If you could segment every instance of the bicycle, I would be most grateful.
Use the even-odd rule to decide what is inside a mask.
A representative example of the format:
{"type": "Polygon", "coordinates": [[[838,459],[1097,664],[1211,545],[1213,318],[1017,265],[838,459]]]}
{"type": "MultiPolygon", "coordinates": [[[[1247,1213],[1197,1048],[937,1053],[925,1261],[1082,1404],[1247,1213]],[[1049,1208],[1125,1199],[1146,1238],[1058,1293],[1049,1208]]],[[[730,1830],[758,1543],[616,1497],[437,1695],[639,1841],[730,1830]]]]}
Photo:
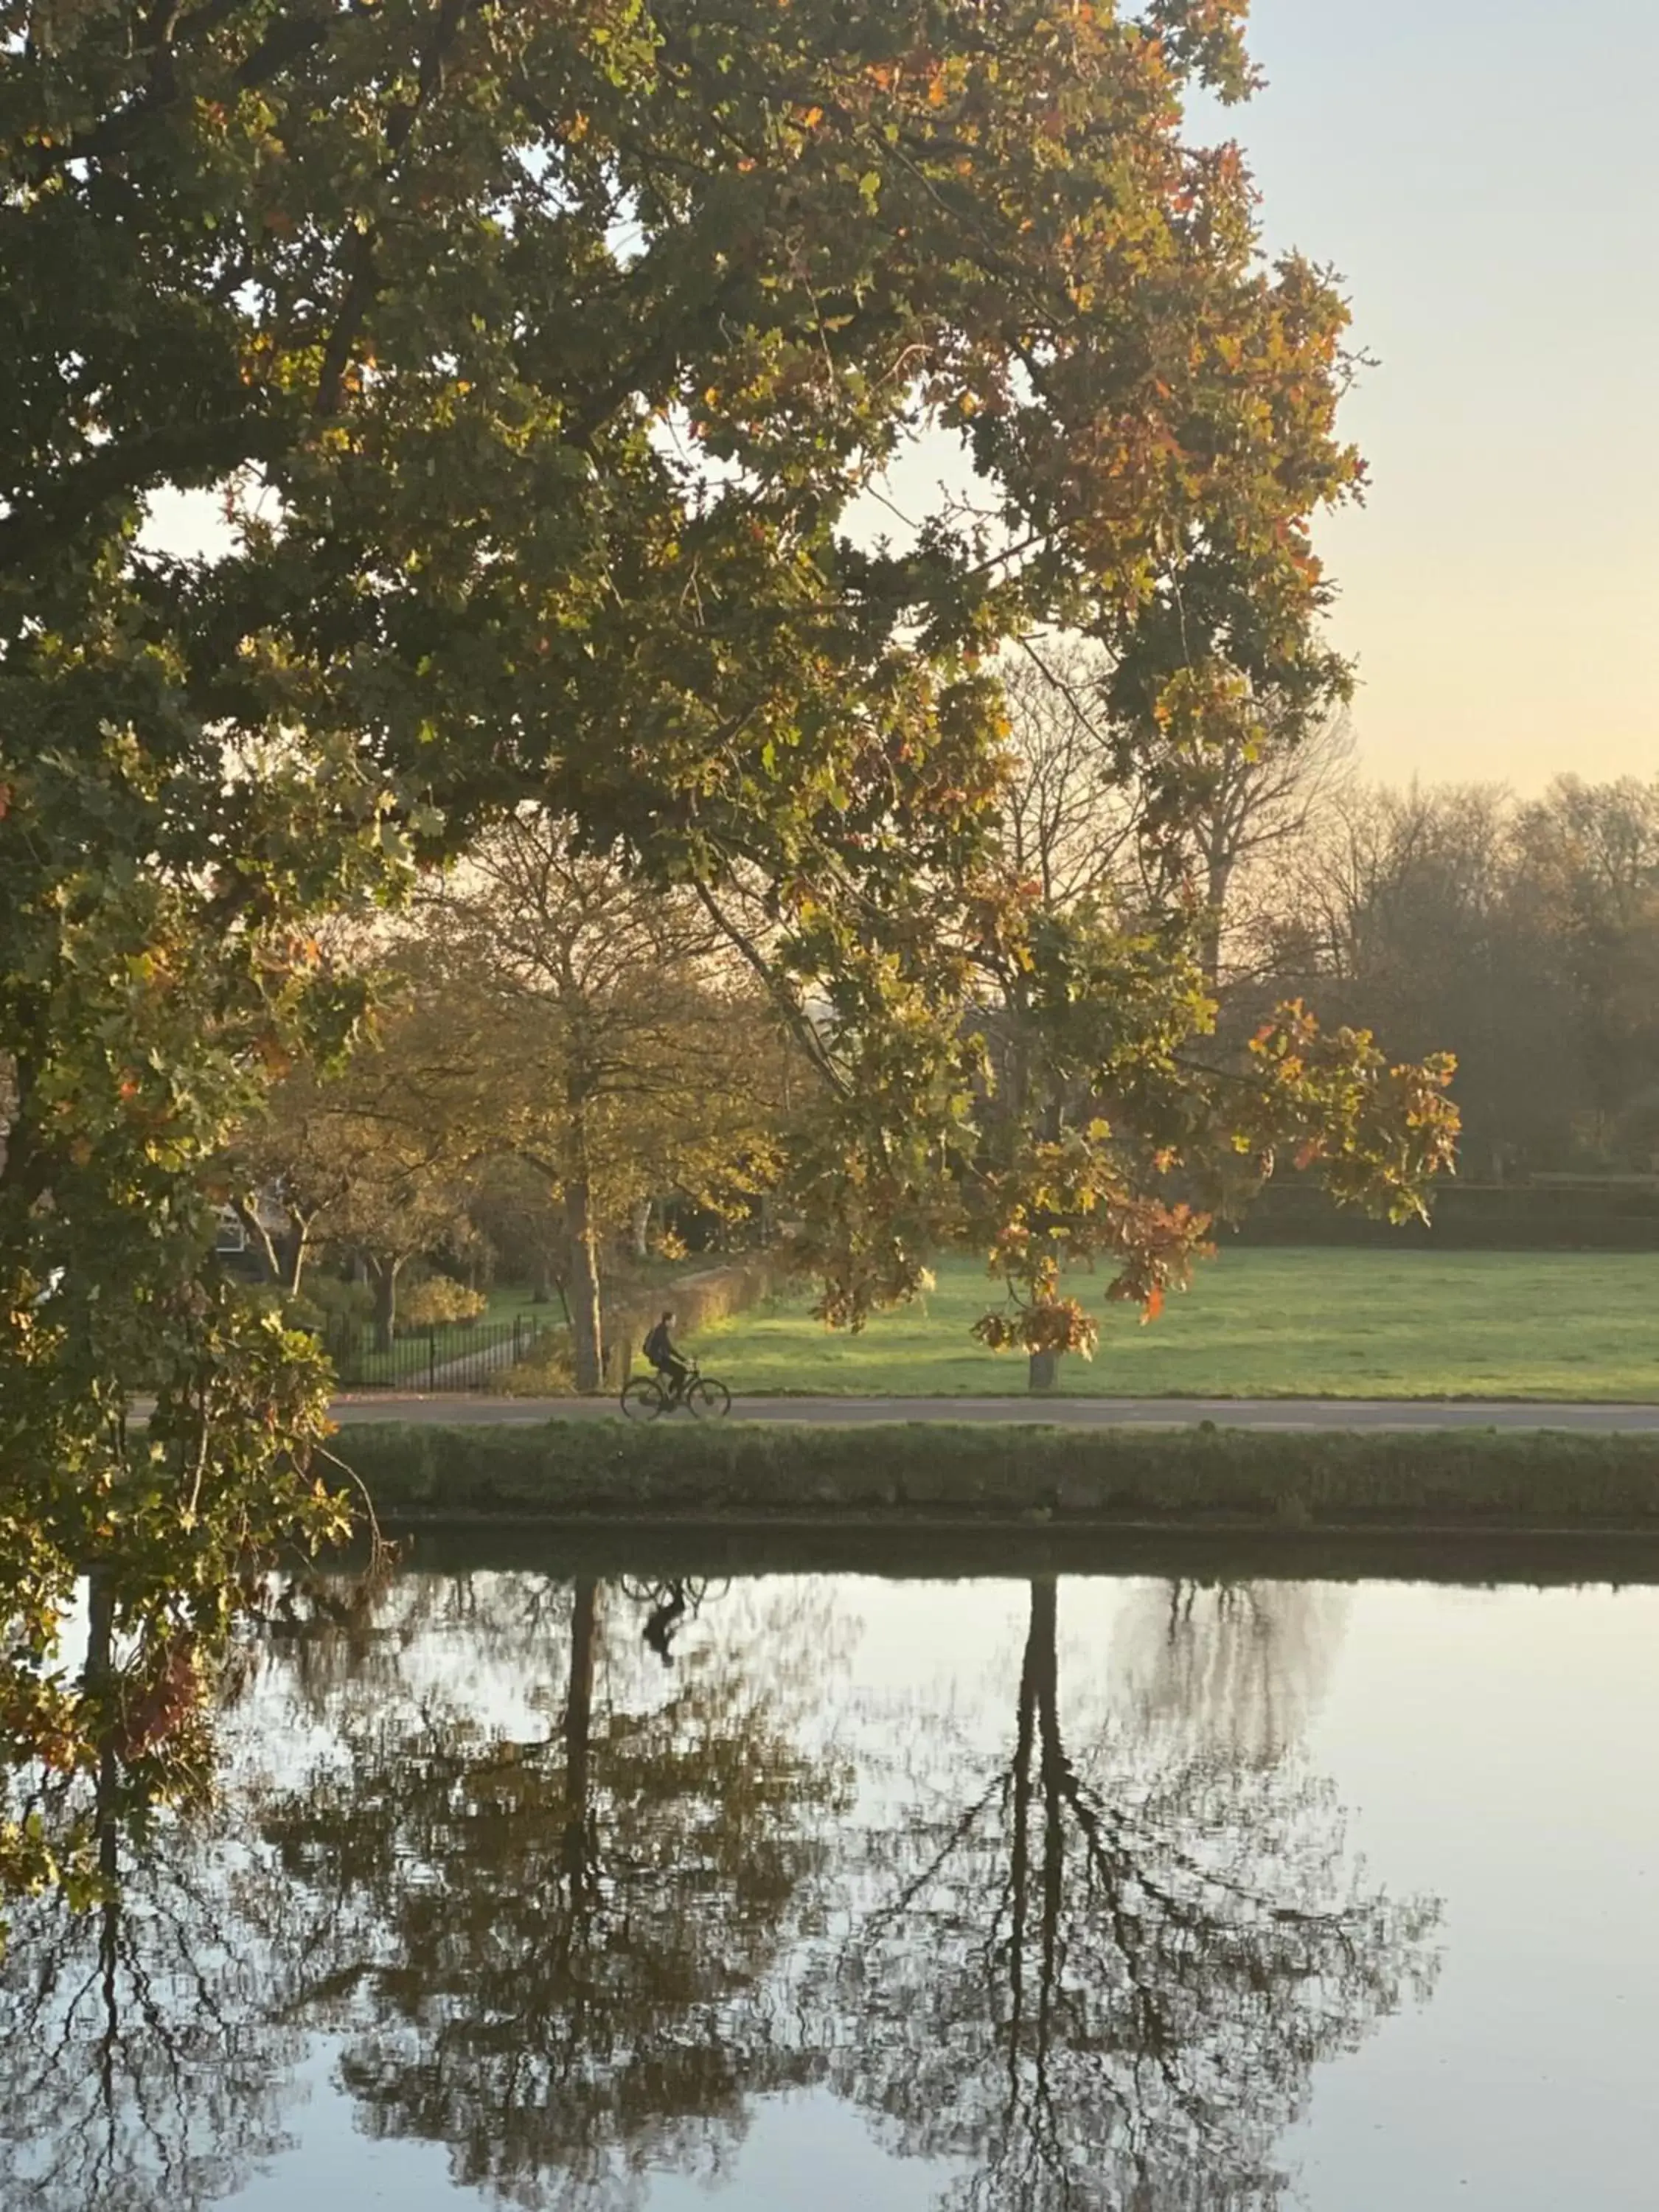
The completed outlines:
{"type": "Polygon", "coordinates": [[[623,1388],[620,1400],[621,1409],[629,1419],[649,1420],[684,1406],[696,1419],[722,1418],[730,1413],[731,1393],[724,1383],[713,1377],[705,1377],[693,1361],[683,1383],[676,1387],[657,1376],[635,1376],[623,1388]]]}

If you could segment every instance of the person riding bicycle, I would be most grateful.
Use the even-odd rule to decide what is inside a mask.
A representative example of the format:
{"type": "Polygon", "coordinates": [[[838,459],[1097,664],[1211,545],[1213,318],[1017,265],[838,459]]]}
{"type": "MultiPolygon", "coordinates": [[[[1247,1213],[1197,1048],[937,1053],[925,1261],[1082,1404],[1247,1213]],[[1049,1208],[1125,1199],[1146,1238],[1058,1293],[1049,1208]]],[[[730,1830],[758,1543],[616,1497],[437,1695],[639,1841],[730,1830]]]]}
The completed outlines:
{"type": "Polygon", "coordinates": [[[670,1392],[676,1399],[682,1395],[690,1371],[690,1363],[672,1341],[672,1328],[677,1316],[672,1309],[665,1310],[644,1341],[643,1352],[670,1392]]]}

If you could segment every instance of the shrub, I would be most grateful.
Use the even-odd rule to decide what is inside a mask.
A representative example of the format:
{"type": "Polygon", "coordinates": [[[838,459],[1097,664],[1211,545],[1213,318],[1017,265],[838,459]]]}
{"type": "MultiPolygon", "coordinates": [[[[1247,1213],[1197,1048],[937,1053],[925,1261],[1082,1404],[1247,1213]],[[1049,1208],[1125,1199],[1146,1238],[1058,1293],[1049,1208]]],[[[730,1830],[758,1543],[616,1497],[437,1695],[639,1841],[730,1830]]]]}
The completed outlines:
{"type": "Polygon", "coordinates": [[[483,1293],[472,1290],[450,1278],[436,1274],[411,1286],[400,1298],[398,1322],[399,1334],[439,1326],[471,1323],[487,1310],[488,1300],[483,1293]]]}
{"type": "Polygon", "coordinates": [[[574,1362],[568,1334],[562,1331],[550,1331],[538,1339],[528,1359],[505,1370],[495,1387],[505,1396],[535,1398],[574,1395],[575,1389],[574,1362]]]}
{"type": "Polygon", "coordinates": [[[778,1258],[770,1253],[757,1253],[676,1278],[649,1289],[630,1289],[608,1305],[605,1316],[608,1381],[615,1388],[626,1380],[630,1362],[638,1357],[643,1339],[665,1309],[672,1308],[677,1314],[677,1335],[682,1340],[750,1308],[774,1293],[785,1275],[778,1258]]]}
{"type": "Polygon", "coordinates": [[[314,1273],[307,1278],[302,1292],[287,1302],[287,1316],[293,1326],[322,1335],[331,1326],[367,1327],[373,1316],[373,1296],[368,1286],[325,1273],[314,1273]]]}

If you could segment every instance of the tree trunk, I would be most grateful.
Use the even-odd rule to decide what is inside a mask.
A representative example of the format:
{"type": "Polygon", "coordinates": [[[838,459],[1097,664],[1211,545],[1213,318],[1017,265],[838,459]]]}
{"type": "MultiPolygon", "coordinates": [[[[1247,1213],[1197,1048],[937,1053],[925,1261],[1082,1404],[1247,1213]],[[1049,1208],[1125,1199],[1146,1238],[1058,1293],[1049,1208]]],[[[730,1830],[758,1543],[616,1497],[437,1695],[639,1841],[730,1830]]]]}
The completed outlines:
{"type": "Polygon", "coordinates": [[[110,1703],[115,1682],[113,1623],[114,1598],[107,1569],[94,1568],[88,1579],[88,1643],[82,1678],[86,1692],[102,1702],[94,1808],[100,1875],[112,1891],[105,1902],[106,1917],[115,1910],[112,1889],[118,1869],[118,1839],[116,1809],[118,1770],[114,1734],[114,1714],[110,1703]]]}
{"type": "Polygon", "coordinates": [[[1052,1577],[1032,1583],[1028,1651],[1034,1666],[1043,1808],[1042,1901],[1039,1995],[1036,2024],[1035,2069],[1040,2081],[1046,2071],[1054,1999],[1059,1985],[1060,1931],[1064,1893],[1065,1852],[1064,1803],[1072,1772],[1063,1748],[1058,1717],[1057,1585],[1052,1577]]]}
{"type": "Polygon", "coordinates": [[[283,1255],[283,1286],[290,1296],[298,1297],[309,1255],[309,1224],[295,1223],[285,1242],[283,1255]]]}
{"type": "Polygon", "coordinates": [[[1021,2051],[1024,2021],[1026,1923],[1029,1903],[1030,1826],[1032,1796],[1031,1761],[1037,1693],[1038,1662],[1036,1587],[1019,1689],[1012,1796],[1012,1832],[1009,1891],[1011,1904],[1010,1936],[1007,1949],[1010,1980],[1009,2046],[1014,2055],[1021,2051]]]}
{"type": "Polygon", "coordinates": [[[573,1907],[580,1907],[590,1886],[592,1861],[589,1814],[592,1692],[597,1642],[598,1584],[587,1578],[574,1584],[572,1636],[564,1723],[565,1773],[565,1815],[562,1853],[573,1907]]]}
{"type": "Polygon", "coordinates": [[[585,1181],[574,1181],[566,1187],[566,1213],[571,1257],[569,1304],[574,1382],[578,1393],[595,1395],[603,1388],[603,1337],[599,1254],[589,1187],[585,1181]]]}
{"type": "Polygon", "coordinates": [[[380,1353],[390,1354],[393,1347],[397,1308],[397,1286],[402,1260],[373,1260],[369,1264],[374,1295],[374,1348],[380,1353]]]}
{"type": "Polygon", "coordinates": [[[1057,1388],[1060,1352],[1054,1350],[1031,1352],[1029,1355],[1028,1386],[1030,1392],[1036,1394],[1051,1393],[1057,1388]]]}
{"type": "Polygon", "coordinates": [[[631,1241],[634,1257],[641,1262],[647,1259],[649,1251],[647,1237],[653,1201],[648,1197],[637,1202],[633,1209],[631,1224],[631,1241]]]}
{"type": "Polygon", "coordinates": [[[106,1569],[93,1568],[88,1579],[88,1638],[82,1678],[86,1691],[94,1697],[107,1695],[113,1670],[113,1594],[106,1569]]]}
{"type": "Polygon", "coordinates": [[[239,1196],[231,1200],[232,1208],[241,1224],[258,1263],[261,1281],[280,1286],[283,1284],[284,1270],[272,1236],[258,1215],[256,1206],[239,1196]]]}
{"type": "Polygon", "coordinates": [[[1223,930],[1234,863],[1230,853],[1214,848],[1206,855],[1206,913],[1200,937],[1200,959],[1206,986],[1212,994],[1218,992],[1223,930]]]}

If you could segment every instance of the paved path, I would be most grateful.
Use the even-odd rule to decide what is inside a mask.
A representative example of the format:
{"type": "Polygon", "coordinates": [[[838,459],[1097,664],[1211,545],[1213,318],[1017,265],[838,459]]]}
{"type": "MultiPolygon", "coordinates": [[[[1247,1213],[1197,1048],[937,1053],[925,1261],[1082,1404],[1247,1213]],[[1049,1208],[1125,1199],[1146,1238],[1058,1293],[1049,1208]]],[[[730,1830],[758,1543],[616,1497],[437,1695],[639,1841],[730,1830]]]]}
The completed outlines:
{"type": "MultiPolygon", "coordinates": [[[[1246,1400],[972,1397],[917,1399],[799,1396],[740,1398],[733,1402],[732,1419],[854,1426],[879,1422],[963,1422],[982,1425],[1058,1424],[1073,1426],[1186,1426],[1208,1420],[1218,1425],[1267,1431],[1491,1428],[1510,1431],[1550,1430],[1588,1432],[1659,1431],[1659,1405],[1465,1401],[1246,1400]]],[[[534,1425],[551,1420],[622,1419],[615,1400],[495,1398],[468,1394],[424,1397],[367,1393],[335,1401],[335,1417],[342,1423],[392,1420],[428,1423],[534,1425]]]]}

